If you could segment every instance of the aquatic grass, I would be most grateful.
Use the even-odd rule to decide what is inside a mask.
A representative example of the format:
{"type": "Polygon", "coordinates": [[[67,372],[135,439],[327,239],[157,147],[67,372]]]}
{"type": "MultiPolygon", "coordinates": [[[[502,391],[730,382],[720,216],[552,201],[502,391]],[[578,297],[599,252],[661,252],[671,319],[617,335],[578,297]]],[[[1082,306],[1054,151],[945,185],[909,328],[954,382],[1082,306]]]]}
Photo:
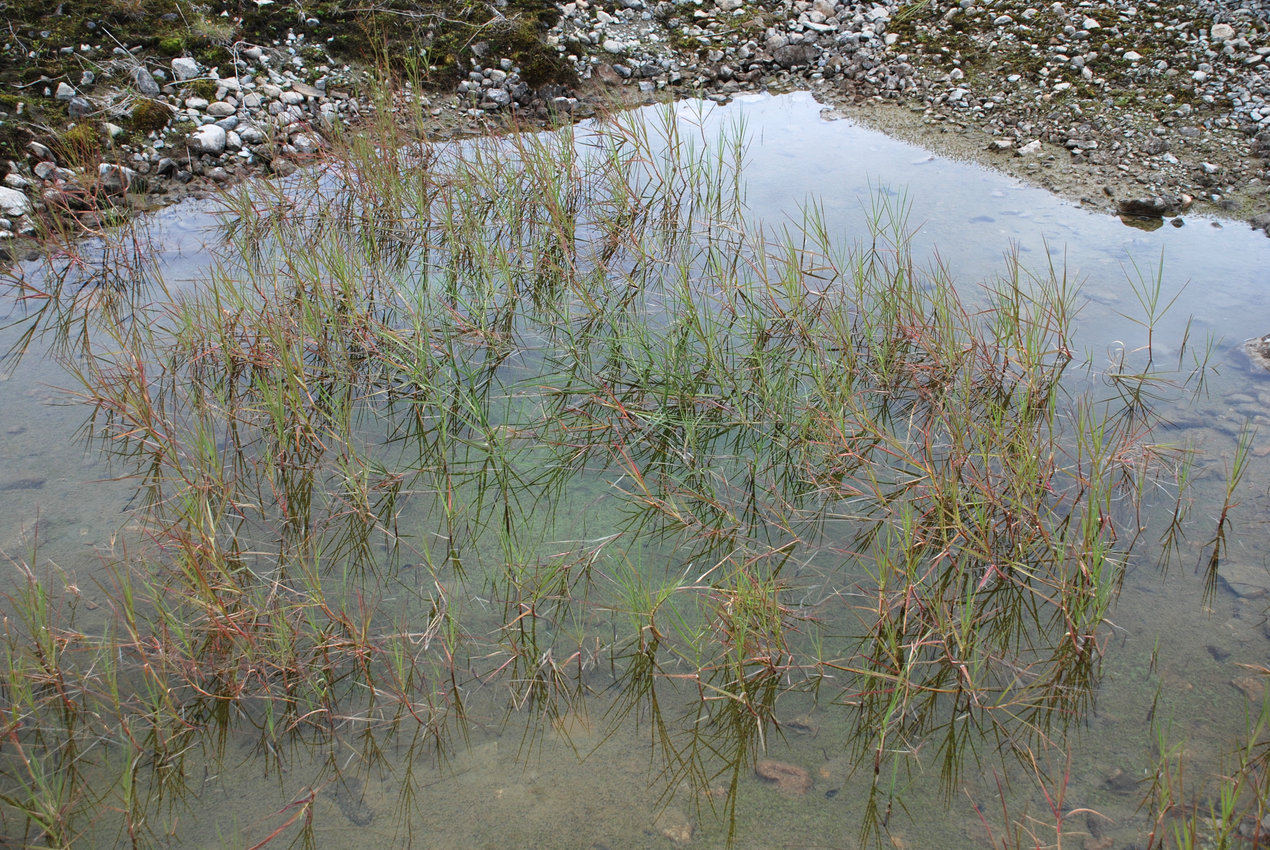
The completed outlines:
{"type": "MultiPolygon", "coordinates": [[[[1176,453],[1153,442],[1151,405],[1193,387],[1193,378],[1122,353],[1102,372],[1072,356],[1077,287],[1060,267],[1028,272],[1010,255],[999,277],[973,290],[913,258],[902,205],[878,200],[869,233],[835,234],[814,202],[780,228],[754,221],[743,200],[744,127],[714,133],[699,113],[668,105],[651,120],[614,114],[593,128],[430,143],[408,111],[337,139],[323,164],[279,187],[247,186],[225,197],[223,253],[201,284],[175,293],[135,287],[126,311],[90,311],[64,289],[47,294],[48,316],[86,329],[58,350],[86,408],[85,438],[137,485],[141,542],[112,567],[107,631],[75,642],[111,666],[87,671],[64,651],[15,632],[10,643],[40,733],[2,778],[25,788],[91,716],[132,755],[99,760],[118,776],[103,795],[86,795],[87,778],[21,796],[29,822],[60,829],[104,804],[123,814],[123,831],[145,843],[147,813],[180,796],[195,761],[222,758],[229,739],[249,740],[275,773],[310,755],[335,794],[361,771],[403,769],[388,753],[400,740],[438,760],[472,720],[471,700],[500,703],[499,723],[525,723],[527,742],[555,720],[602,700],[610,738],[624,722],[646,726],[664,801],[685,781],[699,802],[724,777],[723,816],[734,830],[738,792],[754,762],[779,739],[781,698],[806,692],[852,718],[845,749],[864,777],[861,841],[879,839],[915,777],[937,763],[946,790],[968,769],[1001,759],[1023,766],[1046,793],[1061,837],[1062,789],[1039,770],[1086,712],[1099,677],[1106,623],[1154,487],[1183,498],[1176,453]],[[60,702],[32,687],[66,680],[60,702]]],[[[290,799],[258,847],[315,818],[312,796],[290,799]]],[[[406,835],[417,787],[405,783],[398,812],[406,835]]],[[[48,605],[28,594],[11,604],[41,620],[48,605]]],[[[1148,338],[1166,305],[1144,295],[1148,338]]]]}

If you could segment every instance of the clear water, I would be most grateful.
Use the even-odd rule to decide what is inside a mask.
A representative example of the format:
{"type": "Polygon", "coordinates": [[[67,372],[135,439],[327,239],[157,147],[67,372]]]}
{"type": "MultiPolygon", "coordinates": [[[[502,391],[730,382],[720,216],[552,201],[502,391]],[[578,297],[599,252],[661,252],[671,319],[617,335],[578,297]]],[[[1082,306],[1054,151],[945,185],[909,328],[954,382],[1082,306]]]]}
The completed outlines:
{"type": "MultiPolygon", "coordinates": [[[[863,234],[879,193],[907,200],[916,255],[943,264],[957,281],[981,281],[1000,273],[1003,255],[1016,251],[1027,268],[1057,263],[1085,284],[1077,355],[1098,364],[1147,344],[1144,327],[1121,314],[1140,314],[1132,281],[1161,274],[1165,299],[1178,298],[1151,341],[1160,357],[1176,349],[1183,333],[1220,337],[1207,397],[1189,409],[1173,411],[1166,438],[1201,448],[1194,513],[1202,530],[1219,508],[1224,468],[1245,418],[1267,430],[1270,377],[1252,368],[1235,348],[1244,339],[1266,333],[1270,241],[1240,224],[1197,218],[1146,233],[971,164],[949,161],[842,120],[826,120],[809,94],[747,98],[704,113],[707,138],[725,119],[743,114],[748,131],[747,199],[754,216],[776,229],[807,203],[819,205],[832,232],[863,234]]],[[[529,712],[508,714],[505,690],[473,687],[468,699],[469,730],[439,759],[430,747],[401,740],[389,744],[383,768],[354,773],[352,790],[325,785],[313,808],[318,846],[509,847],[660,847],[690,833],[692,846],[722,846],[730,833],[727,819],[660,779],[648,722],[605,723],[612,700],[602,692],[583,710],[540,724],[529,712]]],[[[1074,847],[1085,832],[1095,847],[1141,842],[1151,825],[1138,806],[1147,790],[1140,782],[1157,763],[1150,715],[1171,719],[1171,738],[1184,742],[1192,773],[1216,772],[1257,707],[1232,683],[1267,661],[1266,601],[1239,598],[1224,588],[1206,605],[1202,579],[1188,562],[1163,573],[1147,561],[1131,564],[1106,637],[1104,676],[1093,711],[1072,735],[1070,765],[1043,764],[1044,770],[1066,777],[1061,804],[1074,847]]],[[[63,389],[75,384],[52,359],[35,350],[3,377],[0,411],[0,551],[16,561],[38,548],[38,561],[56,563],[91,602],[107,562],[128,538],[132,485],[114,480],[79,436],[86,414],[63,389]]],[[[844,750],[846,713],[797,694],[781,704],[782,717],[801,720],[785,738],[768,740],[768,757],[809,769],[814,783],[806,795],[784,795],[746,772],[738,782],[734,842],[743,847],[856,845],[866,767],[855,770],[844,750]]],[[[252,846],[280,827],[333,759],[356,766],[358,742],[315,754],[298,747],[280,768],[246,740],[229,742],[224,757],[187,771],[204,777],[173,818],[175,847],[252,846]]],[[[891,820],[889,840],[897,847],[980,847],[988,837],[975,805],[1000,830],[998,780],[1017,780],[1006,801],[1013,819],[1033,814],[1039,842],[1053,842],[1051,807],[1015,761],[997,756],[995,742],[984,742],[980,765],[970,764],[947,800],[940,793],[936,754],[915,753],[918,770],[891,820]]],[[[192,203],[160,211],[148,222],[149,243],[173,287],[197,279],[217,250],[209,206],[192,203]]],[[[1259,436],[1235,513],[1229,562],[1265,569],[1270,467],[1259,436]]],[[[103,817],[100,844],[122,842],[116,826],[103,817]]],[[[700,108],[683,106],[683,122],[701,121],[700,108]]],[[[28,264],[19,273],[38,281],[39,264],[28,264]]],[[[2,307],[16,319],[22,305],[2,307]]]]}

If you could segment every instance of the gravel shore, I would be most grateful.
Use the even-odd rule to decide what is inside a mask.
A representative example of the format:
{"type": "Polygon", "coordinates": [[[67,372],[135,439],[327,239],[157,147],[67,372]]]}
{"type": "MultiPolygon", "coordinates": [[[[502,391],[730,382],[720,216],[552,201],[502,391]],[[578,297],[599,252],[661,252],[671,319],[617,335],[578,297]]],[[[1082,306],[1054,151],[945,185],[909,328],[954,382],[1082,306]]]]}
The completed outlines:
{"type": "MultiPolygon", "coordinates": [[[[467,41],[446,75],[436,65],[422,75],[430,87],[416,93],[440,135],[475,132],[513,122],[521,127],[592,114],[607,104],[696,95],[722,102],[741,92],[809,89],[839,113],[948,155],[975,159],[1093,207],[1133,215],[1146,225],[1193,208],[1270,226],[1270,23],[1270,7],[1251,0],[1028,2],[1020,0],[930,0],[908,3],[819,0],[604,0],[575,0],[550,10],[534,37],[562,73],[548,83],[521,66],[524,56],[502,54],[500,32],[517,32],[521,14],[505,4],[478,31],[492,37],[467,41]]],[[[36,234],[41,209],[77,210],[91,220],[102,199],[126,199],[134,206],[151,206],[257,173],[285,172],[322,151],[324,133],[335,123],[356,123],[372,106],[359,97],[366,74],[329,56],[322,19],[298,16],[285,34],[264,44],[246,41],[227,11],[221,22],[225,46],[215,67],[190,55],[164,56],[143,44],[83,43],[45,46],[77,61],[81,74],[40,75],[0,97],[0,129],[23,144],[19,154],[0,164],[0,239],[36,234]],[[45,103],[42,122],[33,122],[23,96],[45,103]]],[[[40,32],[18,27],[1,53],[11,60],[40,32]]],[[[424,38],[420,56],[437,49],[424,38]]]]}

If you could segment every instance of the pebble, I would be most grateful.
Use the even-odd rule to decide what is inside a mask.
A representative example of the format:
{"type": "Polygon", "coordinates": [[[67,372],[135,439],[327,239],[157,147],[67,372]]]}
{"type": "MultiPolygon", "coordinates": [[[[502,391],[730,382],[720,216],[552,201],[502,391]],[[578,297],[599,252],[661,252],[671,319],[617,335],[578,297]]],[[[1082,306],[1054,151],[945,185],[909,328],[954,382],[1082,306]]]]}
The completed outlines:
{"type": "Polygon", "coordinates": [[[133,82],[139,93],[144,96],[152,98],[158,96],[161,91],[160,87],[151,73],[141,65],[133,69],[132,77],[133,82]]]}
{"type": "Polygon", "coordinates": [[[178,81],[186,81],[194,78],[198,76],[200,72],[199,64],[193,59],[186,57],[179,57],[171,60],[171,67],[174,78],[178,81]]]}
{"type": "MultiPolygon", "coordinates": [[[[848,99],[899,100],[924,113],[924,120],[962,132],[984,129],[987,149],[1028,159],[1016,167],[1038,175],[1061,157],[1154,181],[1141,198],[1187,191],[1205,198],[1229,196],[1222,184],[1241,184],[1251,175],[1215,151],[1197,156],[1200,145],[1224,144],[1237,127],[1249,125],[1253,148],[1270,161],[1270,44],[1254,43],[1255,22],[1270,22],[1270,10],[1250,7],[1236,16],[1223,7],[1227,0],[1186,0],[1185,4],[1116,5],[1104,0],[1069,5],[986,7],[977,0],[963,0],[944,10],[894,2],[735,0],[621,0],[604,4],[574,0],[545,36],[581,79],[631,87],[647,97],[677,86],[725,103],[735,93],[765,86],[807,86],[836,90],[848,99]],[[1165,91],[1155,125],[1131,129],[1099,94],[1134,91],[1140,83],[1143,91],[1165,91]],[[1035,55],[1040,66],[1003,75],[983,74],[980,57],[1000,51],[1035,55]],[[962,57],[939,51],[956,24],[962,57]],[[690,41],[690,50],[675,49],[679,38],[690,41]],[[751,8],[764,13],[754,17],[739,14],[751,8]]],[[[240,45],[226,78],[186,56],[170,59],[170,76],[178,83],[200,78],[216,80],[216,98],[184,97],[185,116],[202,126],[189,135],[189,152],[219,158],[193,171],[250,158],[270,163],[276,150],[312,153],[321,147],[319,131],[366,109],[353,98],[328,96],[336,66],[309,60],[304,35],[296,32],[281,46],[240,45]]],[[[515,63],[483,42],[475,46],[454,113],[474,117],[522,111],[543,118],[552,108],[566,114],[578,107],[577,93],[560,86],[535,92],[521,79],[515,63]]],[[[182,89],[160,88],[169,72],[140,65],[146,58],[119,47],[119,75],[138,95],[175,103],[182,89]]],[[[110,114],[111,96],[98,97],[108,73],[96,70],[90,100],[64,81],[56,83],[57,95],[75,115],[110,114]]],[[[182,143],[153,137],[148,147],[133,154],[154,163],[165,144],[182,143]]],[[[66,179],[63,170],[48,166],[39,180],[66,179]]]]}

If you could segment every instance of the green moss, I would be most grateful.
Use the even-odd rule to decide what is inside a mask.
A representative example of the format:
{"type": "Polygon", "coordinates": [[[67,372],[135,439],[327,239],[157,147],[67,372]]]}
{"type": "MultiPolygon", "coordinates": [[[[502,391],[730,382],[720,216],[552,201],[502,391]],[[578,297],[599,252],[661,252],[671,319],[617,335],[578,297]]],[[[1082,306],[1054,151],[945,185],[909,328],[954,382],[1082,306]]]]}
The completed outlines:
{"type": "Polygon", "coordinates": [[[233,55],[227,48],[219,44],[207,44],[194,49],[194,56],[201,64],[207,67],[228,67],[233,65],[233,55]]]}
{"type": "Polygon", "coordinates": [[[142,136],[161,130],[167,125],[172,116],[172,111],[165,105],[153,100],[144,99],[137,102],[133,107],[129,116],[129,125],[128,129],[142,136]]]}
{"type": "Polygon", "coordinates": [[[521,70],[521,76],[529,85],[536,87],[549,83],[569,83],[574,82],[571,66],[563,60],[554,48],[546,44],[542,37],[543,33],[542,25],[539,20],[526,15],[515,23],[499,30],[489,40],[491,51],[495,56],[510,58],[521,70]]]}
{"type": "Polygon", "coordinates": [[[201,97],[210,100],[215,98],[218,86],[215,82],[209,79],[197,79],[185,84],[183,90],[186,94],[201,97]]]}
{"type": "Polygon", "coordinates": [[[181,37],[175,36],[169,36],[160,40],[157,45],[157,50],[165,56],[174,57],[179,55],[185,50],[185,42],[181,37]]]}

